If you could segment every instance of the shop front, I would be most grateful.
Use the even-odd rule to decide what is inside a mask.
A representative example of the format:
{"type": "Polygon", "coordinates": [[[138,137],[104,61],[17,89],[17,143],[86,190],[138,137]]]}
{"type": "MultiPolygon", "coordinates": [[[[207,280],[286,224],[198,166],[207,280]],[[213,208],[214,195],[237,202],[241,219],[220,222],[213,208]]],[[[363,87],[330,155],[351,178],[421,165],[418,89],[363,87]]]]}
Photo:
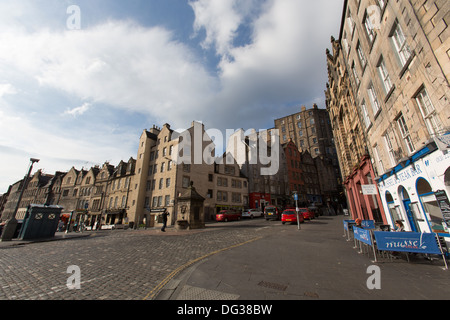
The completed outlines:
{"type": "Polygon", "coordinates": [[[386,224],[385,212],[382,207],[382,201],[374,183],[375,177],[373,167],[369,156],[365,155],[361,160],[358,166],[356,166],[351,174],[346,179],[344,183],[349,204],[350,209],[353,219],[359,218],[363,220],[372,220],[378,223],[386,224]]]}
{"type": "Polygon", "coordinates": [[[402,221],[406,231],[421,232],[434,232],[446,237],[446,241],[450,241],[450,207],[449,203],[450,187],[450,153],[438,148],[435,143],[431,142],[422,149],[377,179],[378,186],[388,222],[393,229],[396,220],[402,221]]]}
{"type": "Polygon", "coordinates": [[[257,209],[264,210],[264,206],[271,204],[271,196],[270,194],[253,192],[249,194],[249,204],[251,209],[257,209]]]}

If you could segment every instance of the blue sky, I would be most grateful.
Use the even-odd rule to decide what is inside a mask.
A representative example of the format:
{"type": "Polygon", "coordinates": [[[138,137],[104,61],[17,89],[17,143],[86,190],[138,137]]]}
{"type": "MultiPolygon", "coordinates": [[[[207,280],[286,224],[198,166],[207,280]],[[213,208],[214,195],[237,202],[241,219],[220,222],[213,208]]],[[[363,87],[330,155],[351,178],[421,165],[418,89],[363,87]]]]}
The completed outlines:
{"type": "Polygon", "coordinates": [[[274,119],[299,111],[302,104],[311,107],[314,102],[324,109],[324,92],[327,79],[325,49],[330,47],[330,36],[338,37],[343,0],[133,0],[129,1],[115,0],[1,0],[0,8],[0,194],[25,174],[31,156],[42,160],[34,167],[52,175],[56,171],[68,171],[73,165],[78,169],[109,161],[113,164],[136,156],[138,139],[143,129],[168,123],[175,129],[188,128],[193,120],[202,121],[207,128],[226,129],[262,129],[272,127],[274,119]],[[79,6],[81,22],[79,30],[69,30],[67,8],[72,5],[79,6]]]}

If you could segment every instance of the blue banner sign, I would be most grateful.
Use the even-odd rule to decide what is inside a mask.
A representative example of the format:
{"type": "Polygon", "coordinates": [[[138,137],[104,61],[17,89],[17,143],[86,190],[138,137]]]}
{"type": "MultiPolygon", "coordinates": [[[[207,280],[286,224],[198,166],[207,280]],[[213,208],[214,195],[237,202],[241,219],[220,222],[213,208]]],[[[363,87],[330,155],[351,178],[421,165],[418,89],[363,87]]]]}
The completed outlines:
{"type": "Polygon", "coordinates": [[[361,225],[364,229],[375,229],[375,225],[373,220],[362,220],[361,225]]]}
{"type": "Polygon", "coordinates": [[[344,230],[348,230],[348,227],[349,223],[354,224],[355,224],[355,220],[343,220],[344,228],[344,230]]]}
{"type": "Polygon", "coordinates": [[[377,243],[378,250],[389,251],[398,251],[415,253],[442,254],[437,242],[435,233],[400,232],[394,232],[374,231],[374,235],[377,243]]]}
{"type": "Polygon", "coordinates": [[[372,241],[370,231],[357,227],[353,227],[354,235],[354,239],[358,240],[369,245],[372,245],[372,241]]]}

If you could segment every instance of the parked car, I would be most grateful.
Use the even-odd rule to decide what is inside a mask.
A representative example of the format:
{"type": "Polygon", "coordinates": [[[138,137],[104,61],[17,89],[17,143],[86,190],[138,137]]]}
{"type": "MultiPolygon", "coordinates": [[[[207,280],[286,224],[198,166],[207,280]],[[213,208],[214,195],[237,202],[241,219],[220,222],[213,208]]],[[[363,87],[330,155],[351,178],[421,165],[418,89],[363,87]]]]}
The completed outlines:
{"type": "Polygon", "coordinates": [[[306,219],[310,220],[315,218],[315,216],[314,212],[310,210],[307,208],[299,208],[300,212],[298,213],[301,213],[303,215],[304,219],[306,219]]]}
{"type": "Polygon", "coordinates": [[[217,214],[216,215],[216,221],[223,221],[228,222],[226,221],[240,220],[241,218],[241,213],[237,211],[231,210],[222,210],[217,214]]]}
{"type": "Polygon", "coordinates": [[[242,214],[242,218],[248,218],[253,219],[255,217],[261,217],[263,216],[263,212],[258,209],[246,209],[248,210],[244,210],[244,212],[242,214]]]}
{"type": "Polygon", "coordinates": [[[281,218],[281,213],[282,213],[281,209],[275,206],[271,205],[267,206],[266,206],[264,210],[264,215],[266,220],[280,220],[281,218]]]}
{"type": "MultiPolygon", "coordinates": [[[[295,209],[287,209],[282,213],[281,218],[282,224],[285,224],[286,222],[297,223],[297,213],[295,209]]],[[[302,214],[299,211],[298,216],[299,222],[302,223],[304,222],[304,218],[302,214]]]]}

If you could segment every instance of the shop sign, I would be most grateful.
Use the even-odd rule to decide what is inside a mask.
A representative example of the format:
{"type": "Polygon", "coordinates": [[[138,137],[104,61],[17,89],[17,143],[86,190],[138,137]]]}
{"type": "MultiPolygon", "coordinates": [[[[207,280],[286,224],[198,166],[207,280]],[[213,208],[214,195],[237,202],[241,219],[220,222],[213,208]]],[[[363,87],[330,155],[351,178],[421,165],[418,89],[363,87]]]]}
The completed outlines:
{"type": "Polygon", "coordinates": [[[437,242],[435,233],[402,232],[393,232],[375,231],[374,234],[377,244],[378,250],[389,251],[398,251],[416,253],[442,254],[437,242]]]}
{"type": "Polygon", "coordinates": [[[378,193],[377,188],[375,184],[369,184],[367,185],[361,185],[363,195],[377,195],[378,193]]]}
{"type": "Polygon", "coordinates": [[[412,178],[416,177],[417,175],[422,174],[422,171],[420,165],[416,164],[415,164],[414,168],[410,166],[401,171],[396,173],[397,178],[393,176],[383,182],[379,182],[378,187],[381,189],[385,189],[396,185],[403,182],[407,181],[412,178]]]}

